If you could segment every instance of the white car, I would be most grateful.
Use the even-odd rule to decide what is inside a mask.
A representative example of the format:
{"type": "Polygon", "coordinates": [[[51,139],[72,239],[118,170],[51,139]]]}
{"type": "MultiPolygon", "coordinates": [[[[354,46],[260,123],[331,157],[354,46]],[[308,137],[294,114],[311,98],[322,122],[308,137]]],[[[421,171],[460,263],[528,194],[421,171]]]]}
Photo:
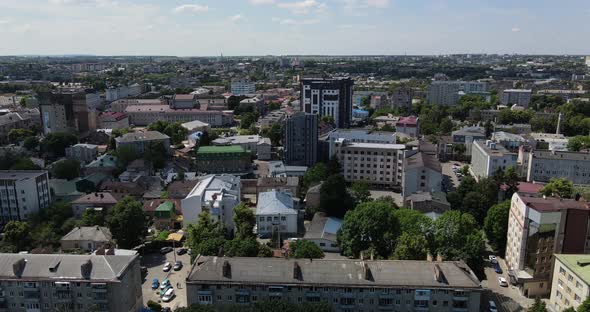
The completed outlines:
{"type": "Polygon", "coordinates": [[[503,277],[498,277],[498,282],[501,287],[508,287],[508,284],[505,278],[503,277]]]}
{"type": "Polygon", "coordinates": [[[171,289],[168,289],[162,298],[162,301],[165,302],[170,302],[174,297],[175,296],[174,289],[170,288],[171,289]]]}
{"type": "Polygon", "coordinates": [[[163,267],[163,271],[166,272],[170,271],[172,267],[171,263],[170,262],[166,262],[163,267]]]}
{"type": "Polygon", "coordinates": [[[496,256],[493,255],[489,255],[489,259],[492,264],[494,264],[498,263],[496,256]]]}

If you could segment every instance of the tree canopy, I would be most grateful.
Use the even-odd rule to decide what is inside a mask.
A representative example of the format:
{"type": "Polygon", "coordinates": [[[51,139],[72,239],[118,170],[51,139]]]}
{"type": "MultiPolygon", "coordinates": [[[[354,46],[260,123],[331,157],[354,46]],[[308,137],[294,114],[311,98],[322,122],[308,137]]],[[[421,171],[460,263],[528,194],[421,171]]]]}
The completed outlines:
{"type": "Polygon", "coordinates": [[[71,159],[65,159],[55,163],[52,168],[52,172],[54,177],[60,179],[65,179],[70,180],[76,178],[80,176],[80,164],[77,160],[71,159]]]}
{"type": "Polygon", "coordinates": [[[557,196],[561,198],[572,198],[574,194],[573,182],[565,178],[551,178],[549,183],[546,184],[540,191],[540,193],[546,196],[557,196]]]}
{"type": "Polygon", "coordinates": [[[54,155],[60,157],[65,155],[65,149],[68,147],[78,143],[78,139],[76,135],[72,133],[57,132],[53,133],[49,133],[42,142],[41,144],[44,151],[54,155]]]}
{"type": "Polygon", "coordinates": [[[320,200],[320,210],[327,213],[330,216],[342,218],[348,210],[352,209],[354,205],[354,202],[347,190],[346,182],[343,176],[339,174],[333,174],[326,179],[322,184],[320,190],[321,195],[320,200]]]}
{"type": "Polygon", "coordinates": [[[108,215],[106,223],[120,248],[129,249],[134,248],[142,242],[147,232],[147,223],[142,204],[131,197],[125,197],[112,207],[108,215]]]}
{"type": "Polygon", "coordinates": [[[312,242],[307,240],[300,239],[289,243],[289,256],[295,258],[305,258],[309,259],[318,258],[324,258],[324,253],[316,244],[312,242]]]}
{"type": "Polygon", "coordinates": [[[484,221],[484,230],[489,241],[496,251],[502,253],[504,252],[506,245],[508,225],[508,221],[510,208],[510,199],[499,204],[492,206],[488,211],[484,221]]]}

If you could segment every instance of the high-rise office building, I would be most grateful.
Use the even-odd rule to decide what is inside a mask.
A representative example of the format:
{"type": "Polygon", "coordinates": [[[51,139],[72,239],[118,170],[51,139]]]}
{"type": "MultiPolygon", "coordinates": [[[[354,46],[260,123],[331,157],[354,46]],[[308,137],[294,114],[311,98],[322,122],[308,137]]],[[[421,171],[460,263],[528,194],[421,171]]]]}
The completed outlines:
{"type": "Polygon", "coordinates": [[[305,78],[301,80],[301,96],[300,100],[301,106],[301,111],[310,114],[316,114],[321,117],[326,116],[333,116],[336,127],[341,128],[346,128],[350,127],[352,116],[352,92],[354,81],[350,78],[305,78]]]}
{"type": "Polygon", "coordinates": [[[284,130],[284,162],[289,165],[308,166],[312,166],[316,163],[318,154],[318,115],[314,114],[308,114],[299,112],[293,115],[285,121],[284,130]]]}
{"type": "Polygon", "coordinates": [[[44,133],[76,131],[83,133],[97,129],[97,107],[101,104],[100,96],[92,90],[76,89],[61,89],[57,91],[45,92],[39,93],[39,107],[41,114],[41,120],[44,133]]]}

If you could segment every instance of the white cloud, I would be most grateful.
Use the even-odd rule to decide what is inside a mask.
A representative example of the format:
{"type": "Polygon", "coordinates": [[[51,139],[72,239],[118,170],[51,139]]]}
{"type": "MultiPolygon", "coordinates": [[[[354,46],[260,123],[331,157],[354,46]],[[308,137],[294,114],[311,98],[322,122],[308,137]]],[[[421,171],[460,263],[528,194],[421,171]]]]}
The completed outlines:
{"type": "Polygon", "coordinates": [[[343,0],[344,4],[344,9],[347,10],[370,9],[370,8],[377,9],[381,9],[389,7],[390,3],[390,0],[343,0]]]}
{"type": "Polygon", "coordinates": [[[282,25],[310,25],[317,24],[321,21],[318,19],[307,19],[299,20],[287,19],[283,19],[274,17],[273,16],[272,21],[278,23],[282,25]]]}
{"type": "Polygon", "coordinates": [[[519,32],[522,30],[518,27],[513,27],[511,30],[511,31],[517,33],[515,32],[519,32]]]}
{"type": "Polygon", "coordinates": [[[277,7],[287,9],[291,11],[296,14],[307,14],[313,11],[316,12],[320,12],[325,10],[327,6],[323,3],[320,3],[315,0],[302,0],[304,1],[292,2],[287,2],[277,3],[277,7]]]}
{"type": "Polygon", "coordinates": [[[209,11],[209,7],[207,5],[191,4],[185,4],[177,7],[172,10],[176,13],[204,13],[209,11]]]}
{"type": "Polygon", "coordinates": [[[244,20],[244,16],[240,14],[235,14],[237,15],[234,15],[229,18],[231,22],[236,22],[244,20]]]}
{"type": "Polygon", "coordinates": [[[255,5],[266,5],[275,4],[276,1],[274,0],[249,0],[249,3],[255,5]]]}

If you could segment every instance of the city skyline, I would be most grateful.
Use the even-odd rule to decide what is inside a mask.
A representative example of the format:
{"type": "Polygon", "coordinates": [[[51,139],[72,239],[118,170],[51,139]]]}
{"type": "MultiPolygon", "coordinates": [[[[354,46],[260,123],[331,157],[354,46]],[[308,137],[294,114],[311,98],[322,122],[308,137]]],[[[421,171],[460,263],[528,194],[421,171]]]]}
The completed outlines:
{"type": "Polygon", "coordinates": [[[423,55],[483,53],[494,54],[564,54],[579,55],[590,54],[590,43],[579,38],[590,37],[590,25],[578,22],[590,17],[590,4],[580,0],[573,0],[562,3],[524,0],[514,4],[509,1],[448,1],[436,0],[407,2],[391,0],[224,0],[217,1],[207,0],[140,1],[133,0],[4,0],[0,5],[0,36],[8,43],[0,47],[0,55],[165,55],[184,56],[245,55],[423,55]]]}

